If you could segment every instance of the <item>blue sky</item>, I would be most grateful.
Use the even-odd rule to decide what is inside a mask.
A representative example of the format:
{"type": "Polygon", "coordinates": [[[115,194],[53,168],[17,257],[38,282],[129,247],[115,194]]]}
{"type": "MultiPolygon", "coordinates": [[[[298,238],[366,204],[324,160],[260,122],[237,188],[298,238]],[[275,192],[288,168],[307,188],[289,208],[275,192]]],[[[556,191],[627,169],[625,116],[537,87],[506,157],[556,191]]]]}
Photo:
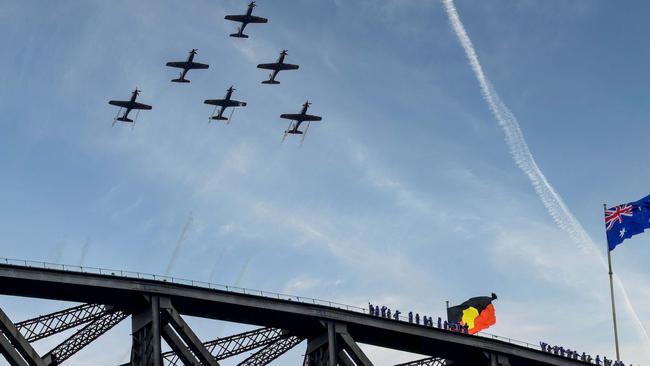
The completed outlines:
{"type": "MultiPolygon", "coordinates": [[[[245,10],[245,1],[64,1],[3,1],[0,7],[0,35],[6,53],[0,60],[1,153],[0,222],[2,256],[162,273],[167,269],[184,226],[191,222],[170,271],[176,276],[329,299],[361,306],[370,301],[406,311],[443,315],[445,301],[460,302],[469,297],[497,292],[497,324],[490,332],[535,343],[540,340],[597,354],[614,355],[606,272],[597,257],[577,244],[554,222],[525,175],[513,161],[503,133],[489,109],[441,3],[406,0],[298,0],[291,2],[258,1],[257,13],[270,19],[269,24],[249,27],[247,41],[227,37],[236,27],[222,16],[245,10]],[[307,98],[325,122],[313,125],[303,147],[293,138],[279,144],[286,125],[277,116],[297,111],[307,98]],[[125,99],[136,86],[143,90],[140,100],[155,108],[142,114],[133,132],[127,125],[110,126],[115,112],[108,99],[125,99]],[[229,85],[237,87],[236,98],[250,102],[228,126],[206,122],[211,110],[202,100],[222,97],[229,85]],[[164,66],[166,61],[183,60],[191,48],[199,48],[197,61],[210,63],[210,70],[190,72],[191,84],[171,84],[177,72],[164,66]],[[277,88],[259,84],[267,74],[254,65],[275,60],[282,49],[289,49],[288,61],[302,65],[299,71],[281,73],[277,88]]],[[[634,2],[624,7],[603,1],[457,1],[456,6],[487,76],[517,119],[538,166],[604,254],[602,202],[621,203],[647,196],[650,170],[643,157],[647,124],[650,51],[643,46],[650,30],[645,18],[649,4],[634,2]]],[[[613,262],[645,329],[650,329],[650,318],[642,311],[650,306],[648,236],[638,236],[616,249],[613,262]]],[[[635,364],[650,359],[650,346],[628,306],[618,297],[623,358],[635,364]]],[[[99,355],[87,350],[69,364],[114,364],[128,356],[128,323],[103,342],[125,351],[99,355]]],[[[24,300],[4,298],[0,304],[17,320],[66,306],[49,302],[24,308],[24,300]]],[[[226,334],[240,328],[232,325],[196,322],[203,339],[226,334]]],[[[407,355],[369,348],[375,363],[385,365],[408,359],[407,355]]],[[[290,365],[300,358],[301,348],[277,363],[290,365]]]]}

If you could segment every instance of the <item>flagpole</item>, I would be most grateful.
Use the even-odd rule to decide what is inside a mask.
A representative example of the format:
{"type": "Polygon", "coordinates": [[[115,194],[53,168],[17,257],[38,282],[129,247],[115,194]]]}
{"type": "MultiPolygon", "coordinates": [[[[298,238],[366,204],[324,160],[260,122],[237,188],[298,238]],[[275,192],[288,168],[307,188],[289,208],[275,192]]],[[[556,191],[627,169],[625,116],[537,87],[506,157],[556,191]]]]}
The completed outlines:
{"type": "Polygon", "coordinates": [[[449,302],[447,299],[446,303],[446,307],[447,319],[448,323],[450,321],[449,318],[449,302]]]}
{"type": "MultiPolygon", "coordinates": [[[[616,313],[614,292],[613,281],[613,276],[611,255],[611,251],[609,248],[608,242],[606,239],[608,261],[609,273],[610,290],[611,298],[612,310],[614,331],[615,341],[616,357],[618,362],[620,362],[620,357],[618,337],[617,324],[616,313]]],[[[604,204],[604,209],[606,213],[607,208],[607,204],[604,204]]]]}

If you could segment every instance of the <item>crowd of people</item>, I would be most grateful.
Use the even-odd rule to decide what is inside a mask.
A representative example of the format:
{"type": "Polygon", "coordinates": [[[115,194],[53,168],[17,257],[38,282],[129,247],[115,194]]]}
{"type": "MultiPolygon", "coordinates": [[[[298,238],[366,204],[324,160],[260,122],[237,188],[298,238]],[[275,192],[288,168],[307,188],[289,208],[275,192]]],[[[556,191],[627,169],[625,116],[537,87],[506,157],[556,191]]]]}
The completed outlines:
{"type": "MultiPolygon", "coordinates": [[[[400,317],[401,313],[398,309],[391,313],[391,309],[385,306],[373,305],[369,302],[368,307],[369,314],[374,316],[397,320],[401,320],[400,317]]],[[[468,334],[469,328],[465,323],[465,325],[450,323],[447,321],[443,321],[441,317],[437,317],[437,328],[452,331],[468,334]]],[[[424,315],[422,317],[417,313],[410,311],[406,319],[411,323],[420,324],[425,326],[434,327],[434,321],[432,317],[424,315]]]]}
{"type": "MultiPolygon", "coordinates": [[[[626,366],[625,362],[611,360],[606,357],[601,358],[599,354],[594,358],[584,352],[581,353],[576,350],[572,350],[561,346],[553,346],[544,342],[540,342],[541,350],[544,352],[551,353],[559,356],[582,361],[601,366],[626,366]]],[[[432,317],[425,315],[421,316],[417,313],[410,312],[403,320],[408,322],[431,327],[437,326],[437,328],[452,331],[468,334],[468,325],[457,324],[453,324],[446,321],[443,321],[441,317],[437,317],[437,323],[435,323],[432,317]]],[[[369,314],[378,317],[396,320],[402,320],[401,317],[402,312],[398,310],[392,311],[386,306],[379,306],[368,303],[368,310],[369,314]]]]}
{"type": "Polygon", "coordinates": [[[541,350],[544,352],[551,353],[560,356],[583,361],[597,365],[606,366],[626,366],[625,362],[611,360],[606,357],[601,358],[598,354],[594,359],[591,355],[587,355],[584,351],[580,354],[578,351],[565,348],[561,346],[552,346],[544,342],[540,342],[541,350]]]}

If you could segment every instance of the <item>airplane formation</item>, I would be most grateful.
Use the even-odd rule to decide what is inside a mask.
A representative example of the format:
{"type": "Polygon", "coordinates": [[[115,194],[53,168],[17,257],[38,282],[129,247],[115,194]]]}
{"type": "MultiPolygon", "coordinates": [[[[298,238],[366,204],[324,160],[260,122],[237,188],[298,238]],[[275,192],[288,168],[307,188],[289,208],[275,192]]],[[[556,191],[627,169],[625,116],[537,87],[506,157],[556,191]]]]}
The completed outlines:
{"type": "MultiPolygon", "coordinates": [[[[142,91],[136,88],[132,93],[131,98],[125,101],[115,100],[108,101],[110,105],[120,107],[113,121],[112,127],[118,122],[132,123],[133,129],[141,110],[151,110],[153,106],[135,101],[142,91]],[[132,120],[128,116],[133,110],[137,111],[136,117],[132,120]]],[[[299,113],[282,114],[280,118],[290,120],[290,124],[284,132],[282,142],[286,139],[287,135],[302,135],[301,144],[307,134],[311,122],[321,121],[323,117],[306,114],[311,104],[308,100],[303,105],[299,113]],[[307,124],[304,130],[299,129],[303,123],[307,124]]],[[[214,120],[223,121],[229,125],[234,108],[247,106],[246,102],[231,99],[235,89],[232,85],[227,91],[223,99],[207,99],[203,103],[215,107],[209,118],[209,123],[214,120]],[[228,118],[223,116],[227,108],[233,108],[228,118]]],[[[186,74],[191,70],[210,69],[208,64],[193,61],[198,54],[197,49],[192,49],[185,61],[177,61],[167,62],[166,66],[182,70],[178,78],[170,80],[175,83],[191,83],[186,74]]],[[[252,15],[256,4],[253,0],[248,6],[246,14],[240,15],[226,15],[225,20],[241,23],[236,33],[230,34],[230,37],[239,38],[249,38],[249,35],[243,33],[248,24],[260,24],[267,23],[268,19],[252,15]]],[[[272,71],[268,79],[260,83],[270,85],[276,85],[281,83],[276,78],[279,72],[299,69],[299,65],[285,63],[285,59],[288,55],[288,50],[282,50],[276,62],[260,64],[256,68],[272,71]]]]}

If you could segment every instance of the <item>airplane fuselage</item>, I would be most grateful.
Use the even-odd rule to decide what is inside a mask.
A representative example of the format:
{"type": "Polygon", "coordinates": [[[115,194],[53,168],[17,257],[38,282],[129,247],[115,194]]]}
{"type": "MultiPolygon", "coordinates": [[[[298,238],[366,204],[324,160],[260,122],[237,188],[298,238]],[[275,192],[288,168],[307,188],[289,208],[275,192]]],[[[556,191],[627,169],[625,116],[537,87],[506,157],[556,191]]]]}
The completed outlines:
{"type": "Polygon", "coordinates": [[[231,98],[234,91],[234,90],[232,87],[228,89],[226,94],[224,98],[227,101],[229,101],[231,98]]]}

